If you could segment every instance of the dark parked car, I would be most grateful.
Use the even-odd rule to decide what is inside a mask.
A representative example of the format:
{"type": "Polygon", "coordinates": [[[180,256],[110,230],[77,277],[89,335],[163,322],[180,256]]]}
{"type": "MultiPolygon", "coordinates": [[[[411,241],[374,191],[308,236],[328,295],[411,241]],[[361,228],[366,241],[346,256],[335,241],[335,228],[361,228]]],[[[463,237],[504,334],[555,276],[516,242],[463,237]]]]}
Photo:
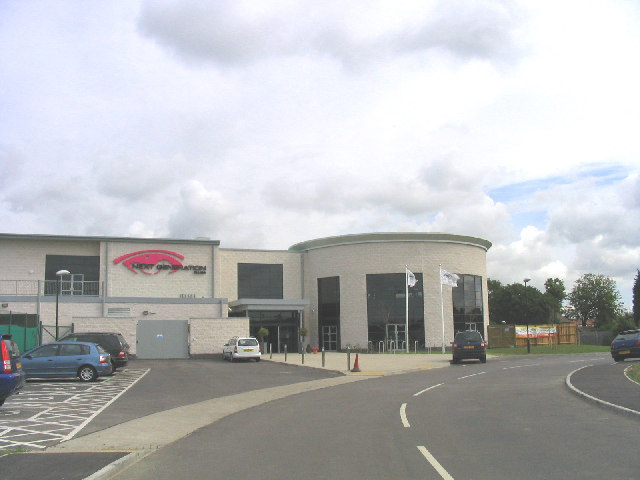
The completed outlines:
{"type": "Polygon", "coordinates": [[[484,363],[486,362],[486,345],[480,333],[476,331],[464,331],[457,333],[452,344],[453,363],[458,363],[464,359],[477,359],[484,363]]]}
{"type": "Polygon", "coordinates": [[[4,404],[6,398],[23,388],[25,381],[25,374],[22,369],[21,365],[19,349],[15,341],[11,340],[11,335],[7,334],[3,334],[0,338],[0,406],[4,404]]]}
{"type": "Polygon", "coordinates": [[[610,349],[611,354],[614,361],[618,362],[622,361],[626,358],[640,358],[640,329],[630,330],[624,331],[617,335],[611,344],[610,349]]]}
{"type": "Polygon", "coordinates": [[[82,342],[54,342],[37,347],[26,352],[22,356],[22,366],[27,378],[77,377],[84,382],[95,381],[98,377],[112,374],[111,356],[98,344],[82,342]]]}
{"type": "Polygon", "coordinates": [[[110,354],[114,373],[117,368],[127,366],[129,355],[129,345],[120,333],[106,332],[77,332],[66,335],[59,341],[84,342],[96,343],[101,346],[104,350],[110,354]]]}

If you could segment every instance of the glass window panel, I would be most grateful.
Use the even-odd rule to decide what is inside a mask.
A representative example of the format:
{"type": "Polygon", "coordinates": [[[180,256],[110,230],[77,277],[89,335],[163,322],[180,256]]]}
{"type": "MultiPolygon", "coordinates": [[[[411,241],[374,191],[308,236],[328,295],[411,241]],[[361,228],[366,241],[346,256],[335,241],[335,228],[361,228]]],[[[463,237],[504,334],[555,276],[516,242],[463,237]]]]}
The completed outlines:
{"type": "Polygon", "coordinates": [[[238,263],[238,298],[271,299],[283,299],[283,264],[254,264],[238,263]]]}

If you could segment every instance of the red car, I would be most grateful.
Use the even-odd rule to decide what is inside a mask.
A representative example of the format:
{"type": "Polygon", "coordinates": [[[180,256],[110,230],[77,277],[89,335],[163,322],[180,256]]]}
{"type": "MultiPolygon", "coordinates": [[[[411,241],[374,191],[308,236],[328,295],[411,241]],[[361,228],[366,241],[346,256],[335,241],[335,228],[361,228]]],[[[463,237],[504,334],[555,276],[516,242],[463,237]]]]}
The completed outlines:
{"type": "Polygon", "coordinates": [[[0,406],[5,403],[6,398],[22,389],[25,383],[25,374],[22,369],[19,349],[16,343],[11,339],[11,335],[7,334],[3,334],[0,338],[0,406]]]}

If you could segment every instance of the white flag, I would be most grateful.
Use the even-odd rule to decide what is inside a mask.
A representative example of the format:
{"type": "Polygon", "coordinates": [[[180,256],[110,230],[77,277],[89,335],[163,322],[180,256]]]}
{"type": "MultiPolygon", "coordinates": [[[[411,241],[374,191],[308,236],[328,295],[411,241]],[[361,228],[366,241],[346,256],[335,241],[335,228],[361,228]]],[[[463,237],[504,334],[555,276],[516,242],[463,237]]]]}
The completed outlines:
{"type": "Polygon", "coordinates": [[[453,273],[448,272],[445,270],[441,268],[440,271],[441,283],[445,285],[449,285],[453,287],[457,287],[457,281],[459,280],[459,276],[453,273]]]}
{"type": "Polygon", "coordinates": [[[406,269],[406,272],[407,284],[409,287],[413,287],[416,285],[417,281],[415,276],[410,270],[406,269]]]}

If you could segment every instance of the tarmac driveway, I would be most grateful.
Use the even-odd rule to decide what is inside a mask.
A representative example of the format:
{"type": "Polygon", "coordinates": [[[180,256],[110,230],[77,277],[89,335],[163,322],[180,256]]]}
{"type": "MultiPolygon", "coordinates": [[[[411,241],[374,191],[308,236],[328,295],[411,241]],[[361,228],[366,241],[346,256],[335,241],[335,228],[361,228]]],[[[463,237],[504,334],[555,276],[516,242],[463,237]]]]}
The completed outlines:
{"type": "Polygon", "coordinates": [[[112,405],[107,408],[78,434],[83,435],[97,431],[134,419],[173,408],[211,399],[259,389],[333,377],[342,375],[333,371],[268,362],[242,361],[230,362],[222,360],[221,355],[210,359],[166,360],[131,360],[127,368],[150,369],[148,373],[112,405]]]}

